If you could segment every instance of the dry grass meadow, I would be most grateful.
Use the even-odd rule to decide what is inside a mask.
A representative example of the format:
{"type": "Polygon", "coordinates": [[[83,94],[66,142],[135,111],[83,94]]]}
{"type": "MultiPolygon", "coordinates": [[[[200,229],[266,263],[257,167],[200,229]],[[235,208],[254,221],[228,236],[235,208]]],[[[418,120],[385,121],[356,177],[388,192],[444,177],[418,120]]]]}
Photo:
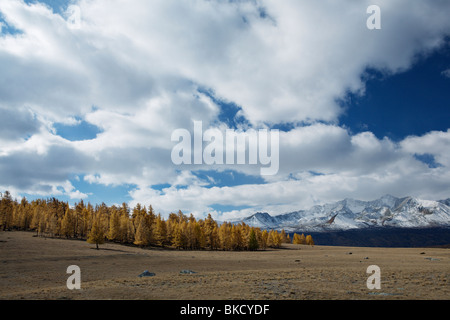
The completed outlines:
{"type": "Polygon", "coordinates": [[[285,245],[282,249],[252,252],[189,251],[145,249],[109,243],[100,246],[100,250],[84,241],[39,238],[28,232],[0,232],[0,299],[53,300],[65,299],[84,300],[234,300],[392,300],[448,300],[450,296],[449,276],[450,272],[450,249],[438,248],[376,248],[285,245]],[[65,284],[69,276],[66,272],[68,265],[78,265],[81,270],[81,290],[69,290],[65,284]],[[369,276],[366,272],[368,265],[378,265],[381,270],[381,289],[368,290],[366,283],[369,276]],[[138,277],[145,269],[156,274],[151,277],[138,277]],[[180,270],[193,270],[195,274],[181,274],[180,270]]]}

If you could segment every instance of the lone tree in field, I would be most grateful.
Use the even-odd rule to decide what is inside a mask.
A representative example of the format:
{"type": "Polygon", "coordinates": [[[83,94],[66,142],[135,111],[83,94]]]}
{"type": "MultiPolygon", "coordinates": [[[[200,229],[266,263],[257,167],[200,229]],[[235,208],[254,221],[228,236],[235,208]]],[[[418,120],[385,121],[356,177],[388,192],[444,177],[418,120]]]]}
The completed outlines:
{"type": "Polygon", "coordinates": [[[103,231],[101,227],[100,228],[99,218],[95,219],[93,223],[90,231],[88,237],[87,242],[92,244],[96,244],[96,248],[98,251],[99,247],[99,244],[103,244],[105,236],[103,231]]]}

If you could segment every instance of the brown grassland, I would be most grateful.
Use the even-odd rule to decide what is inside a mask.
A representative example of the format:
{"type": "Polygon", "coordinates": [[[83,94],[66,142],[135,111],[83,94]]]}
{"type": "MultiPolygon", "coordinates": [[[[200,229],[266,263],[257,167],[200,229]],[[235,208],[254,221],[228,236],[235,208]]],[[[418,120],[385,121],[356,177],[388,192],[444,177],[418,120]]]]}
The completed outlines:
{"type": "Polygon", "coordinates": [[[220,300],[372,300],[376,299],[433,300],[446,300],[450,298],[449,276],[450,272],[450,249],[438,248],[379,248],[314,246],[283,244],[282,248],[262,251],[188,251],[152,248],[146,249],[111,243],[102,244],[99,251],[85,241],[35,237],[33,232],[0,232],[0,300],[18,299],[35,300],[45,299],[104,300],[108,299],[119,300],[203,300],[207,299],[220,300]],[[68,265],[78,265],[81,270],[81,290],[69,290],[65,284],[69,276],[66,272],[68,265]],[[381,270],[381,289],[368,290],[366,283],[369,276],[366,272],[368,265],[378,265],[381,270]],[[156,274],[151,277],[138,277],[145,269],[156,274]],[[195,274],[181,274],[180,270],[194,270],[195,274]]]}

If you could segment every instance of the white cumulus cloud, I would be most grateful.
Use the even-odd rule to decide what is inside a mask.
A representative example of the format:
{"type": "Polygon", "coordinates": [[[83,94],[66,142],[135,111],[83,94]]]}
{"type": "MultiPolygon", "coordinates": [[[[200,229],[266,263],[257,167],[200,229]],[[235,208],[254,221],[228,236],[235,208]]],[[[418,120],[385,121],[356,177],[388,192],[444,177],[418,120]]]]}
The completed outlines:
{"type": "MultiPolygon", "coordinates": [[[[386,139],[377,139],[370,131],[354,135],[338,124],[338,119],[344,110],[338,102],[349,91],[364,95],[365,87],[362,75],[368,67],[390,74],[407,70],[418,56],[425,55],[439,47],[450,30],[449,1],[377,1],[382,11],[382,29],[374,31],[366,28],[368,1],[280,1],[128,0],[74,0],[66,13],[58,14],[39,2],[28,4],[21,0],[1,0],[2,33],[6,23],[20,32],[0,35],[0,188],[19,192],[48,195],[53,192],[73,198],[89,196],[67,182],[70,176],[84,176],[83,182],[110,185],[133,184],[137,187],[130,192],[133,202],[152,203],[163,212],[183,208],[199,213],[212,210],[214,204],[256,207],[280,211],[350,194],[363,197],[378,193],[398,192],[414,194],[443,195],[438,189],[448,188],[449,153],[442,146],[448,144],[448,132],[432,132],[422,137],[409,137],[398,143],[386,139]],[[280,134],[280,169],[278,175],[266,178],[266,184],[229,187],[213,187],[190,172],[190,168],[174,166],[170,161],[171,133],[178,128],[192,129],[192,120],[202,121],[206,127],[216,126],[225,129],[225,124],[219,121],[220,107],[205,94],[205,89],[223,101],[232,102],[241,108],[240,114],[257,128],[269,124],[294,123],[293,129],[280,134]],[[53,128],[55,124],[78,125],[82,120],[99,128],[98,136],[82,141],[70,141],[59,136],[53,128]],[[432,154],[442,167],[430,168],[413,156],[420,152],[432,154]],[[150,186],[165,183],[173,186],[162,191],[154,190],[150,186]],[[79,20],[74,20],[74,13],[79,14],[79,20]]],[[[254,175],[260,171],[245,165],[222,168],[254,175]]],[[[210,170],[206,165],[192,168],[210,170]]]]}

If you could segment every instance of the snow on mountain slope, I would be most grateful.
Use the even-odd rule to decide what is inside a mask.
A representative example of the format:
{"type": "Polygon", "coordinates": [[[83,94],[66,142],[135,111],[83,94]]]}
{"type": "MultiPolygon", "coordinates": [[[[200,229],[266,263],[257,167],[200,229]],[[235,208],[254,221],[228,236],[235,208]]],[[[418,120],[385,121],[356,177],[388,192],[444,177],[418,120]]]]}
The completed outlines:
{"type": "Polygon", "coordinates": [[[311,231],[346,230],[373,227],[403,227],[407,228],[422,227],[450,226],[450,199],[435,201],[418,199],[411,197],[397,198],[390,195],[386,195],[378,199],[371,201],[362,201],[348,198],[334,203],[314,206],[308,210],[302,210],[275,216],[265,213],[257,213],[233,223],[243,222],[251,226],[267,229],[284,229],[288,232],[300,231],[311,231]]]}

